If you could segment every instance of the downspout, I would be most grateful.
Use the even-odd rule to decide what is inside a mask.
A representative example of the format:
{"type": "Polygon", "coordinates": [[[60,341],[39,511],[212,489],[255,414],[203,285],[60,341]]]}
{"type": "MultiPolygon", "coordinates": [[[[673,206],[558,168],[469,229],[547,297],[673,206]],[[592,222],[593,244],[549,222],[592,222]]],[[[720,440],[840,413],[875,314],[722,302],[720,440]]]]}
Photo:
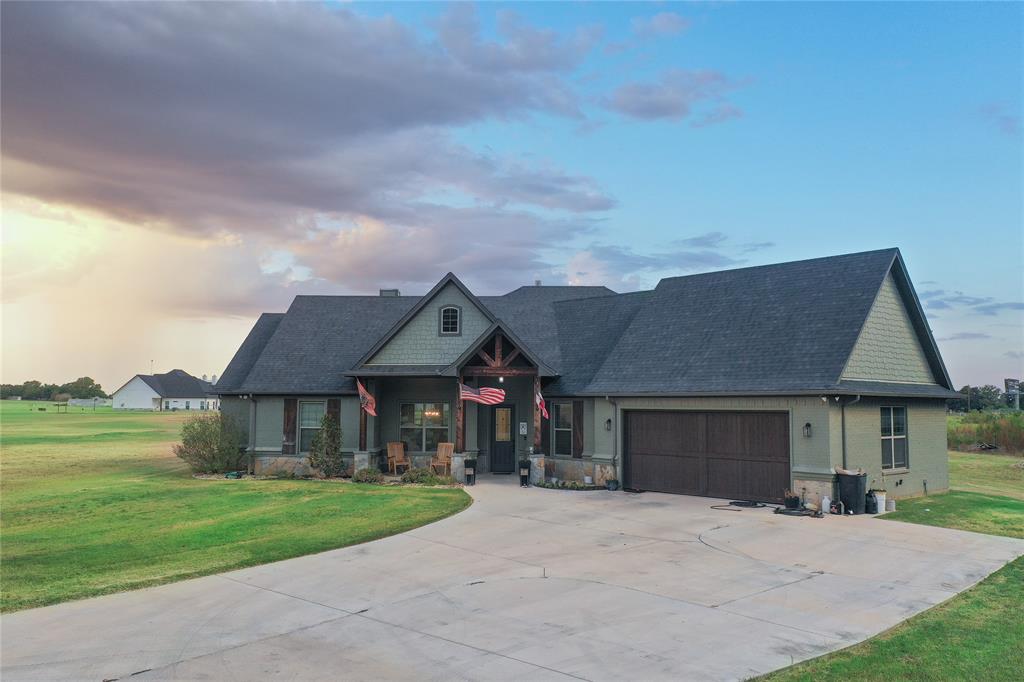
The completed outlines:
{"type": "Polygon", "coordinates": [[[853,400],[841,403],[841,423],[842,445],[842,468],[847,470],[847,442],[845,422],[845,406],[855,404],[861,400],[861,396],[859,393],[853,400]]]}

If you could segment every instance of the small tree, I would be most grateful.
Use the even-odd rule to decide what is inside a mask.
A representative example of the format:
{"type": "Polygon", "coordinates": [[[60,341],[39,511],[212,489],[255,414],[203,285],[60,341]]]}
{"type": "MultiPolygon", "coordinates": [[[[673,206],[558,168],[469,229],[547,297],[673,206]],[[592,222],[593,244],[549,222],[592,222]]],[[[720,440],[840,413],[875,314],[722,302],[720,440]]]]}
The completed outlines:
{"type": "Polygon", "coordinates": [[[338,418],[327,412],[322,418],[319,431],[316,433],[310,446],[309,461],[310,466],[318,470],[322,476],[330,478],[339,477],[344,473],[345,469],[342,456],[342,432],[338,418]]]}
{"type": "Polygon", "coordinates": [[[182,442],[174,446],[174,454],[189,465],[194,473],[220,473],[238,469],[245,455],[240,449],[241,431],[236,421],[228,415],[217,412],[190,417],[182,426],[182,442]]]}

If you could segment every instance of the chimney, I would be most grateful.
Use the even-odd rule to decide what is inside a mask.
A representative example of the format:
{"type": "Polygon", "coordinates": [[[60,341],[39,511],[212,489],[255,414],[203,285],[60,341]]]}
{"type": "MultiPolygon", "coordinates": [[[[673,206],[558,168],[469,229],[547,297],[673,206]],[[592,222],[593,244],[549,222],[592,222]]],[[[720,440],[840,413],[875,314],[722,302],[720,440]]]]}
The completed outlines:
{"type": "Polygon", "coordinates": [[[542,286],[542,282],[540,279],[536,279],[534,283],[535,286],[542,286]]]}
{"type": "Polygon", "coordinates": [[[380,289],[378,294],[382,297],[397,297],[401,295],[399,289],[380,289]]]}
{"type": "Polygon", "coordinates": [[[204,373],[202,376],[202,381],[207,382],[208,380],[208,375],[204,373]]]}

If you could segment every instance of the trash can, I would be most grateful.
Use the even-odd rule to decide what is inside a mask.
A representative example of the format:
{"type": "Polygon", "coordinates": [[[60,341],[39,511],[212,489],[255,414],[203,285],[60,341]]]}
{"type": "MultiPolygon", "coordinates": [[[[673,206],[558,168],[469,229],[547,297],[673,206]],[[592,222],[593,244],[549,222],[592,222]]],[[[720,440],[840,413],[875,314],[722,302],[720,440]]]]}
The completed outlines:
{"type": "Polygon", "coordinates": [[[867,473],[859,474],[837,474],[840,499],[845,507],[847,513],[862,514],[865,512],[867,473]]]}
{"type": "Polygon", "coordinates": [[[529,480],[531,463],[531,459],[520,459],[518,463],[519,469],[520,483],[521,487],[529,487],[529,480]]]}
{"type": "Polygon", "coordinates": [[[477,459],[464,459],[464,467],[465,485],[475,485],[477,459]]]}

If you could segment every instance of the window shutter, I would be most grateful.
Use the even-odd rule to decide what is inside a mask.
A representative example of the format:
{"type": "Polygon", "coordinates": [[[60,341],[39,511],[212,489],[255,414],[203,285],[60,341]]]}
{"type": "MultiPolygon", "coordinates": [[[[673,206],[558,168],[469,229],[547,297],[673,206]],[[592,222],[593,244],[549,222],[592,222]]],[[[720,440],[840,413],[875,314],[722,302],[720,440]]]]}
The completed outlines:
{"type": "MultiPolygon", "coordinates": [[[[552,454],[551,427],[551,419],[544,419],[542,415],[541,420],[541,440],[540,451],[544,454],[552,454]]],[[[547,403],[547,407],[549,411],[549,415],[553,416],[554,410],[554,406],[550,399],[547,403]]]]}
{"type": "Polygon", "coordinates": [[[296,454],[296,435],[297,413],[297,399],[291,398],[285,398],[284,403],[282,454],[296,454]]]}
{"type": "Polygon", "coordinates": [[[584,445],[584,418],[583,401],[577,400],[572,402],[572,456],[575,458],[581,458],[583,453],[584,445]]]}
{"type": "Polygon", "coordinates": [[[327,402],[326,412],[330,417],[340,425],[340,398],[330,398],[327,402]]]}

